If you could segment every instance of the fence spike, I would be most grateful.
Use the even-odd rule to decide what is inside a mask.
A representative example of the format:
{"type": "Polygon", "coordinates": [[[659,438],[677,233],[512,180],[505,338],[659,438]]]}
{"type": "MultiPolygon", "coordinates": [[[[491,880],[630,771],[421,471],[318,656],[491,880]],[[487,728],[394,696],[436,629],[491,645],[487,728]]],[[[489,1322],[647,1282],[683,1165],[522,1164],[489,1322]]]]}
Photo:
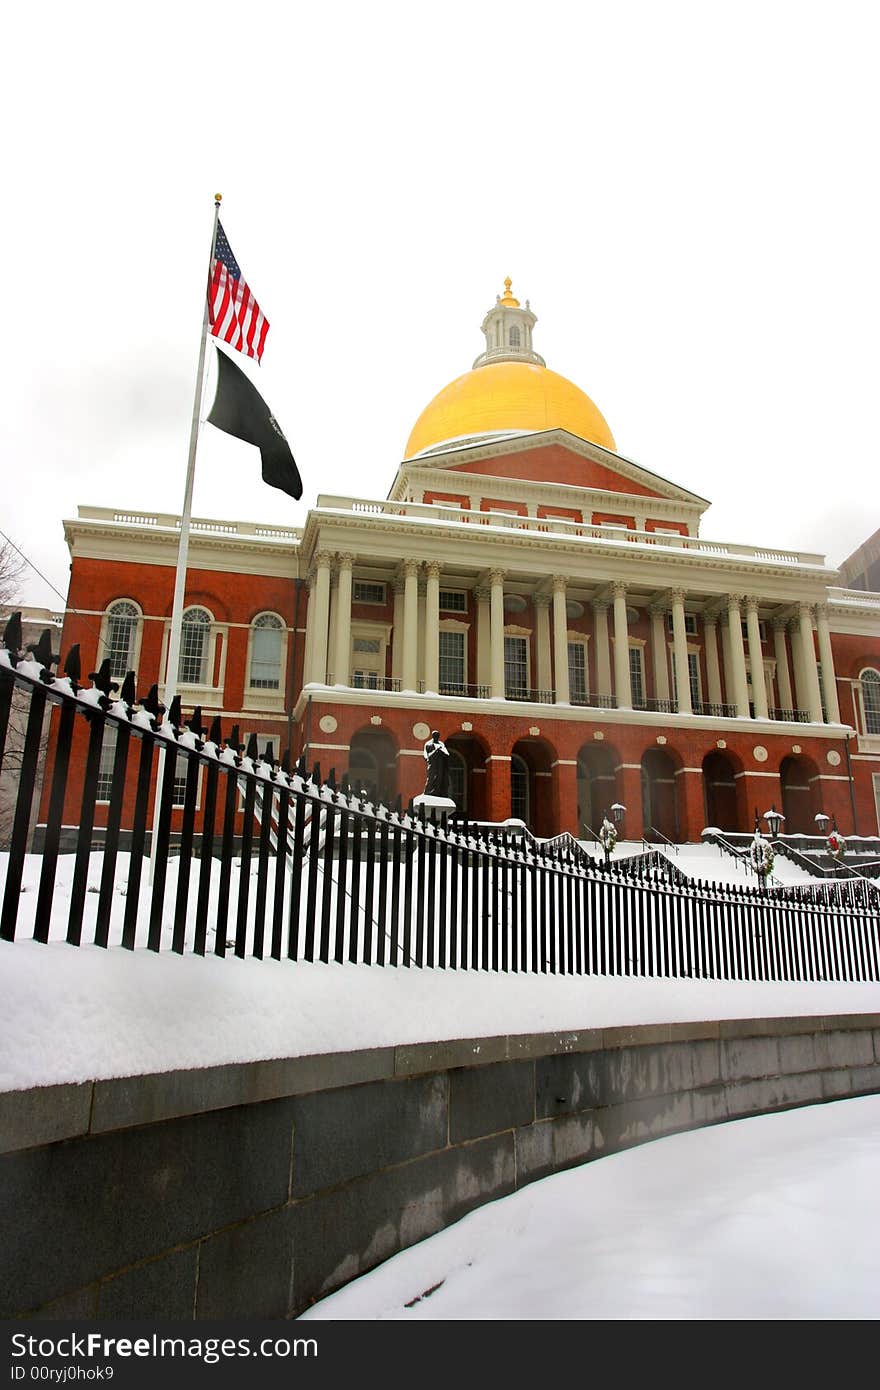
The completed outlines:
{"type": "Polygon", "coordinates": [[[218,747],[222,744],[223,740],[221,720],[219,716],[215,716],[211,724],[209,734],[209,741],[218,747]]]}
{"type": "Polygon", "coordinates": [[[226,746],[237,754],[241,752],[243,746],[240,739],[240,731],[238,723],[234,724],[226,741],[226,746]]]}
{"type": "Polygon", "coordinates": [[[205,733],[202,723],[202,710],[201,706],[195,706],[191,716],[186,722],[186,726],[195,735],[197,739],[202,739],[205,733]]]}
{"type": "Polygon", "coordinates": [[[288,745],[283,751],[280,764],[281,772],[287,777],[291,776],[290,753],[290,749],[288,745]]]}
{"type": "Polygon", "coordinates": [[[335,767],[332,765],[326,779],[326,784],[334,793],[336,790],[335,767]]]}
{"type": "Polygon", "coordinates": [[[181,704],[181,699],[179,695],[175,695],[172,700],[168,713],[168,720],[175,729],[179,729],[183,722],[181,704]]]}
{"type": "Polygon", "coordinates": [[[81,665],[80,646],[78,643],[71,647],[64,665],[64,674],[70,681],[72,686],[76,689],[81,678],[81,665]]]}
{"type": "Polygon", "coordinates": [[[303,751],[297,761],[295,771],[304,781],[307,775],[307,766],[305,754],[303,751]]]}
{"type": "Polygon", "coordinates": [[[402,794],[398,793],[394,805],[393,810],[399,820],[402,814],[402,794]]]}
{"type": "Polygon", "coordinates": [[[129,671],[126,675],[123,681],[120,693],[120,700],[130,707],[137,703],[136,680],[136,676],[134,671],[129,671]]]}
{"type": "Polygon", "coordinates": [[[32,653],[34,661],[43,668],[43,680],[51,680],[51,667],[59,662],[60,654],[52,654],[52,629],[43,629],[36,644],[27,644],[27,650],[32,653]]]}
{"type": "Polygon", "coordinates": [[[350,794],[350,784],[348,772],[347,772],[343,774],[341,781],[341,793],[347,798],[350,794]]]}
{"type": "Polygon", "coordinates": [[[101,663],[98,671],[89,673],[89,678],[93,683],[94,687],[100,691],[105,697],[109,698],[113,692],[118,690],[118,684],[112,681],[111,672],[111,658],[105,658],[101,663]]]}
{"type": "Polygon", "coordinates": [[[267,740],[266,742],[262,760],[274,771],[275,761],[274,751],[271,742],[267,740]]]}
{"type": "Polygon", "coordinates": [[[257,737],[254,731],[249,736],[245,750],[245,756],[255,762],[258,760],[259,756],[257,737]]]}
{"type": "Polygon", "coordinates": [[[152,716],[154,728],[165,711],[165,705],[159,700],[158,693],[158,685],[154,683],[150,688],[147,696],[143,702],[143,709],[152,716]]]}
{"type": "Polygon", "coordinates": [[[312,771],[311,779],[315,787],[319,787],[321,784],[321,774],[320,761],[315,761],[312,771]]]}
{"type": "Polygon", "coordinates": [[[5,648],[13,657],[17,658],[22,648],[22,616],[19,610],[10,615],[5,627],[3,640],[5,648]]]}

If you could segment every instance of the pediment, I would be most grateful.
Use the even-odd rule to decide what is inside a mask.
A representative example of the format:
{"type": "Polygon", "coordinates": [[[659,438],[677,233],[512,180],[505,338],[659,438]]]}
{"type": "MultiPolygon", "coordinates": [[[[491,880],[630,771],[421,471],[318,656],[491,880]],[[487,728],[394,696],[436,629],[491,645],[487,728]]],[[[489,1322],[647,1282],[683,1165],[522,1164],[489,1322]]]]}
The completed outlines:
{"type": "Polygon", "coordinates": [[[410,460],[409,467],[428,466],[433,470],[526,482],[641,497],[680,501],[698,505],[702,511],[708,504],[707,500],[651,472],[632,461],[601,447],[582,440],[564,430],[557,429],[536,434],[520,435],[490,442],[470,443],[463,441],[444,450],[410,460]]]}

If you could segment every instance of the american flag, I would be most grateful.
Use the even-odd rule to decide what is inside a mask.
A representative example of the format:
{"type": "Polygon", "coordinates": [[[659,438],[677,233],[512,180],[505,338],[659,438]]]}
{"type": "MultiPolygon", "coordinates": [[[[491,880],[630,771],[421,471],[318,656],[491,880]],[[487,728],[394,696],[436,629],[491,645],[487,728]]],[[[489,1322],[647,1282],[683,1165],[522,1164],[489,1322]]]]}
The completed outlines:
{"type": "Polygon", "coordinates": [[[209,310],[212,335],[260,362],[269,325],[250,289],[244,279],[221,224],[218,222],[213,270],[209,292],[209,310]]]}

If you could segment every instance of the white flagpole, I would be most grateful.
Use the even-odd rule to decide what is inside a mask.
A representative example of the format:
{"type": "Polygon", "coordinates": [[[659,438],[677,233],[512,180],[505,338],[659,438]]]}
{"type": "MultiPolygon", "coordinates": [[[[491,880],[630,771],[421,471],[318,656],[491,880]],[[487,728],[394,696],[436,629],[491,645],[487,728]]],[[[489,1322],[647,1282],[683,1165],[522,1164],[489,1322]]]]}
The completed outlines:
{"type": "MultiPolygon", "coordinates": [[[[214,263],[221,196],[218,192],[215,196],[215,205],[211,244],[192,418],[183,508],[181,516],[179,541],[166,667],[163,702],[168,709],[177,692],[180,649],[196,456],[200,427],[202,403],[204,392],[207,337],[210,322],[209,295],[214,263]]],[[[159,801],[165,754],[164,747],[160,752],[152,826],[149,882],[153,881],[157,849],[157,835],[159,801]]]]}
{"type": "MultiPolygon", "coordinates": [[[[209,296],[206,290],[196,384],[194,399],[183,510],[181,515],[179,543],[166,671],[164,702],[168,707],[177,692],[179,659],[183,610],[196,456],[199,435],[205,373],[206,348],[209,325],[209,296]]],[[[221,195],[216,193],[208,277],[209,286],[213,272],[221,195]]]]}

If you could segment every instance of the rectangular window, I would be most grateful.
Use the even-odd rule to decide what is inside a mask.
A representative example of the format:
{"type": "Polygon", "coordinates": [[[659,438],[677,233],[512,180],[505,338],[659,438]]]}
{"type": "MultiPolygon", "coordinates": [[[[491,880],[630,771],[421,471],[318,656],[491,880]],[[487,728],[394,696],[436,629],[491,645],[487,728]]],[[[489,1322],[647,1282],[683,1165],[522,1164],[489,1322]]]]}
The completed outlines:
{"type": "Polygon", "coordinates": [[[108,723],[105,727],[100,760],[96,793],[96,801],[101,802],[109,802],[112,789],[112,776],[116,747],[116,727],[108,723]]]}
{"type": "Polygon", "coordinates": [[[439,606],[441,611],[445,611],[465,613],[467,609],[467,596],[465,591],[447,590],[440,589],[439,594],[439,606]]]}
{"type": "Polygon", "coordinates": [[[379,604],[384,605],[386,598],[386,588],[384,583],[359,580],[354,580],[353,585],[353,601],[359,603],[379,604]]]}
{"type": "Polygon", "coordinates": [[[441,630],[439,634],[439,684],[441,692],[449,693],[464,692],[466,672],[465,663],[465,632],[441,630]]]}
{"type": "MultiPolygon", "coordinates": [[[[698,629],[698,618],[696,614],[692,613],[684,613],[684,620],[685,634],[691,636],[696,636],[698,629]]],[[[673,618],[671,611],[667,616],[668,630],[671,635],[674,631],[673,618]]]]}
{"type": "MultiPolygon", "coordinates": [[[[760,640],[762,644],[767,640],[767,626],[765,620],[759,620],[758,628],[760,640]]],[[[748,639],[748,633],[747,620],[743,619],[741,623],[742,634],[744,642],[747,643],[748,639]]]]}
{"type": "Polygon", "coordinates": [[[528,691],[528,667],[527,638],[519,636],[504,636],[505,695],[509,698],[524,698],[528,691]]]}
{"type": "Polygon", "coordinates": [[[173,799],[172,804],[176,807],[184,806],[188,764],[189,760],[186,755],[178,752],[176,758],[173,799]]]}
{"type": "Polygon", "coordinates": [[[629,647],[629,663],[633,703],[636,708],[644,707],[645,702],[643,666],[642,651],[641,647],[629,647]]]}
{"type": "Polygon", "coordinates": [[[381,650],[381,640],[371,638],[355,637],[353,640],[353,652],[360,653],[379,654],[381,650]]]}
{"type": "Polygon", "coordinates": [[[582,642],[568,642],[568,665],[570,694],[571,700],[585,700],[587,695],[587,675],[586,644],[582,642]]]}
{"type": "Polygon", "coordinates": [[[690,692],[692,708],[696,708],[701,702],[701,691],[699,657],[696,652],[688,652],[688,665],[690,692]]]}

